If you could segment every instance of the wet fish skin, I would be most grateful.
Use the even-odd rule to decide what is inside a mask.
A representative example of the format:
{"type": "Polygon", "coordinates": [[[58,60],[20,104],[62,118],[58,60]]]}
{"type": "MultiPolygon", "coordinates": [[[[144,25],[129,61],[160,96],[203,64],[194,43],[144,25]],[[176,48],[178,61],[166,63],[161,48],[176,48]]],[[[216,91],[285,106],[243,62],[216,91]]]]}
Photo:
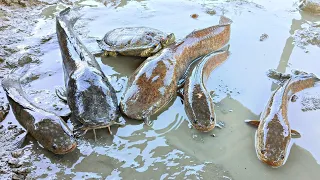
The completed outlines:
{"type": "Polygon", "coordinates": [[[153,56],[147,58],[131,76],[129,77],[127,87],[121,99],[120,104],[121,111],[127,116],[134,119],[146,119],[160,110],[176,95],[178,81],[182,77],[189,65],[196,58],[217,50],[226,45],[230,38],[230,28],[231,20],[222,16],[220,20],[220,24],[192,32],[180,43],[172,45],[164,49],[153,56]]]}
{"type": "MultiPolygon", "coordinates": [[[[46,149],[56,154],[65,154],[71,152],[76,148],[77,144],[73,137],[72,132],[68,127],[64,121],[58,116],[52,113],[46,111],[38,107],[32,103],[27,99],[27,96],[23,90],[20,83],[20,78],[22,74],[22,71],[18,71],[10,74],[2,80],[2,85],[6,93],[14,114],[19,123],[46,149]]],[[[25,72],[26,68],[23,68],[25,72]]]]}
{"type": "Polygon", "coordinates": [[[273,93],[266,106],[266,107],[261,116],[259,125],[255,135],[255,146],[257,155],[260,160],[265,163],[275,168],[279,167],[285,164],[289,154],[290,150],[290,146],[289,146],[293,133],[297,133],[296,131],[291,129],[288,118],[287,113],[288,107],[288,103],[294,94],[307,88],[313,87],[319,80],[314,74],[310,73],[301,72],[292,75],[288,80],[273,93]]]}
{"type": "Polygon", "coordinates": [[[212,98],[210,94],[207,90],[205,84],[211,72],[221,64],[228,58],[229,54],[229,50],[222,50],[224,51],[214,52],[209,54],[203,57],[190,72],[186,79],[183,89],[184,108],[189,119],[189,120],[196,129],[203,132],[207,132],[211,130],[215,127],[217,121],[215,112],[214,107],[214,103],[212,98]]]}
{"type": "Polygon", "coordinates": [[[73,26],[80,16],[69,8],[67,8],[59,13],[56,19],[56,29],[63,61],[64,75],[67,99],[67,102],[72,112],[71,117],[81,122],[84,125],[79,129],[87,131],[86,130],[110,127],[111,125],[118,124],[119,114],[120,116],[116,92],[109,82],[94,57],[82,43],[76,34],[73,30],[73,26]]]}

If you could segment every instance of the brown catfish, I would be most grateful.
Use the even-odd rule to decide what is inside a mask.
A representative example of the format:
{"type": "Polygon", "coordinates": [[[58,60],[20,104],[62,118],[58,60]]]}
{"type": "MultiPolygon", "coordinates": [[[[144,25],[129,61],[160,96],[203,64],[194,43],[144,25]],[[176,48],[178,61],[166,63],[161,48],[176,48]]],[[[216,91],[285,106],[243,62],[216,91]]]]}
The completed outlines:
{"type": "MultiPolygon", "coordinates": [[[[260,121],[256,120],[246,120],[246,122],[258,127],[255,136],[255,147],[258,158],[263,162],[275,168],[279,167],[285,164],[289,154],[290,150],[290,142],[292,137],[298,137],[301,135],[296,131],[291,129],[290,126],[287,113],[289,100],[295,95],[293,94],[308,88],[313,87],[320,79],[311,73],[307,73],[300,71],[296,71],[277,89],[272,95],[268,102],[264,111],[260,117],[260,121]]],[[[285,75],[281,77],[288,77],[288,75],[285,75]]]]}
{"type": "Polygon", "coordinates": [[[187,115],[190,121],[194,127],[198,130],[203,132],[207,132],[211,130],[215,127],[216,123],[216,115],[214,109],[214,104],[212,99],[204,84],[205,84],[211,72],[228,58],[229,54],[229,51],[225,51],[213,52],[203,57],[197,65],[193,69],[189,74],[184,85],[183,90],[184,107],[187,115]]]}
{"type": "Polygon", "coordinates": [[[76,148],[76,142],[73,136],[71,131],[63,120],[58,116],[52,113],[46,111],[38,107],[32,103],[27,99],[27,96],[23,90],[20,83],[20,78],[27,70],[29,66],[25,66],[25,67],[21,69],[10,74],[2,80],[2,85],[6,93],[14,114],[19,123],[27,130],[27,133],[30,133],[43,147],[52,152],[56,154],[64,154],[68,153],[72,151],[76,148]]]}
{"type": "Polygon", "coordinates": [[[181,78],[192,61],[198,57],[205,55],[213,51],[218,50],[227,44],[230,38],[230,30],[231,20],[222,16],[220,20],[220,24],[200,30],[194,31],[185,37],[181,43],[175,44],[163,49],[163,50],[152,56],[142,63],[130,77],[128,81],[127,87],[121,99],[120,104],[121,111],[130,118],[137,119],[147,119],[158,111],[168,103],[176,94],[178,81],[181,78]]]}

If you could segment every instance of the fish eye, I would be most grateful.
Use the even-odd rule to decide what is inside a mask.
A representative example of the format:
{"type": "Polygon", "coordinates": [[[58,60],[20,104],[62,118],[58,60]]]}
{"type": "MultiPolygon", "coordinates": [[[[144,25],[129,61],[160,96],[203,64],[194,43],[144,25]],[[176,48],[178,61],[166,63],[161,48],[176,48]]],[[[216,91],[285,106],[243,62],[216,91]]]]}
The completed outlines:
{"type": "Polygon", "coordinates": [[[283,160],[285,157],[286,156],[282,155],[279,157],[283,160]]]}
{"type": "Polygon", "coordinates": [[[261,154],[265,154],[266,152],[266,150],[261,150],[261,154]]]}
{"type": "Polygon", "coordinates": [[[198,120],[194,120],[194,122],[193,120],[194,124],[198,124],[198,120]]]}

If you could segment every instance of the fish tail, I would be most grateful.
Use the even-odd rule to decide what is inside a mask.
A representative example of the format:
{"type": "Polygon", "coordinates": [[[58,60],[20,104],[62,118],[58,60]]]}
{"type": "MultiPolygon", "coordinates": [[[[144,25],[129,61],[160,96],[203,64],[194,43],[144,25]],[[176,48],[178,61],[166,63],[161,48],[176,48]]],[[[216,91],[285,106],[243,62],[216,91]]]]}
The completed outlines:
{"type": "Polygon", "coordinates": [[[15,68],[11,71],[9,75],[11,76],[14,75],[20,77],[20,78],[26,74],[30,68],[30,64],[27,64],[22,67],[20,68],[15,68]]]}
{"type": "Polygon", "coordinates": [[[219,25],[224,26],[226,26],[231,24],[234,22],[232,20],[222,15],[220,18],[219,25]]]}
{"type": "Polygon", "coordinates": [[[30,68],[30,64],[28,64],[24,65],[25,66],[19,68],[15,68],[3,79],[1,83],[5,90],[6,88],[7,86],[8,88],[8,85],[13,83],[14,82],[18,82],[16,83],[20,82],[20,78],[24,76],[30,68]]]}
{"type": "Polygon", "coordinates": [[[74,26],[74,25],[77,21],[77,20],[83,16],[83,14],[80,14],[78,10],[80,8],[74,8],[72,9],[69,7],[65,9],[60,12],[57,16],[58,19],[65,21],[67,21],[70,26],[74,26]]]}

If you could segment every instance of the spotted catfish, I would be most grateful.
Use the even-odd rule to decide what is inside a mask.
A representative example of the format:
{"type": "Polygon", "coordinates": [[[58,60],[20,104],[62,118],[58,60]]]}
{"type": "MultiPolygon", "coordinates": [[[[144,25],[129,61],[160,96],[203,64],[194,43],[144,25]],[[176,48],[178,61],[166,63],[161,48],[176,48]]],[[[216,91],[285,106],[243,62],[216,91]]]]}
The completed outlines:
{"type": "Polygon", "coordinates": [[[199,61],[186,78],[183,88],[183,92],[184,108],[189,119],[189,120],[196,129],[203,132],[207,132],[213,129],[217,125],[216,116],[214,109],[214,103],[209,92],[206,90],[205,84],[211,72],[221,64],[228,58],[229,54],[229,50],[223,50],[211,53],[205,56],[199,61]]]}
{"type": "Polygon", "coordinates": [[[291,145],[290,147],[291,138],[300,137],[300,133],[296,131],[291,129],[287,114],[288,112],[288,104],[294,94],[307,88],[313,87],[316,82],[320,81],[315,75],[311,73],[307,73],[300,71],[295,71],[291,74],[282,75],[280,72],[269,73],[269,77],[273,78],[276,77],[281,77],[282,82],[277,90],[275,90],[268,102],[265,109],[260,117],[260,121],[256,120],[246,120],[246,122],[253,125],[258,127],[255,136],[255,145],[256,153],[259,159],[263,162],[275,168],[279,167],[285,164],[289,154],[291,145]]]}
{"type": "Polygon", "coordinates": [[[56,154],[65,154],[70,152],[74,150],[77,145],[71,131],[63,120],[58,116],[52,113],[46,111],[38,107],[32,103],[27,99],[27,96],[23,90],[20,83],[20,77],[27,72],[29,66],[25,66],[25,67],[19,70],[13,72],[6,77],[2,81],[2,85],[6,93],[14,114],[19,123],[26,129],[27,133],[31,134],[44,148],[56,154]]]}
{"type": "Polygon", "coordinates": [[[134,73],[130,77],[128,81],[127,87],[121,99],[120,104],[121,111],[130,118],[147,120],[151,116],[167,105],[176,94],[178,86],[178,82],[194,59],[220,49],[226,45],[230,38],[230,26],[232,21],[226,17],[222,16],[220,20],[220,24],[203,29],[194,31],[185,37],[182,42],[170,46],[164,49],[153,56],[150,57],[140,65],[134,73]]]}
{"type": "MultiPolygon", "coordinates": [[[[93,129],[95,134],[95,129],[104,128],[109,128],[111,134],[110,126],[117,124],[121,125],[118,121],[120,115],[116,93],[114,89],[109,82],[94,57],[82,43],[76,34],[73,30],[73,26],[78,18],[80,17],[75,10],[72,11],[68,8],[59,13],[56,19],[56,30],[62,56],[66,91],[66,99],[72,113],[71,118],[82,123],[83,125],[75,130],[77,132],[82,132],[83,135],[87,130],[93,129]]],[[[64,95],[61,91],[60,96],[64,95]]]]}

